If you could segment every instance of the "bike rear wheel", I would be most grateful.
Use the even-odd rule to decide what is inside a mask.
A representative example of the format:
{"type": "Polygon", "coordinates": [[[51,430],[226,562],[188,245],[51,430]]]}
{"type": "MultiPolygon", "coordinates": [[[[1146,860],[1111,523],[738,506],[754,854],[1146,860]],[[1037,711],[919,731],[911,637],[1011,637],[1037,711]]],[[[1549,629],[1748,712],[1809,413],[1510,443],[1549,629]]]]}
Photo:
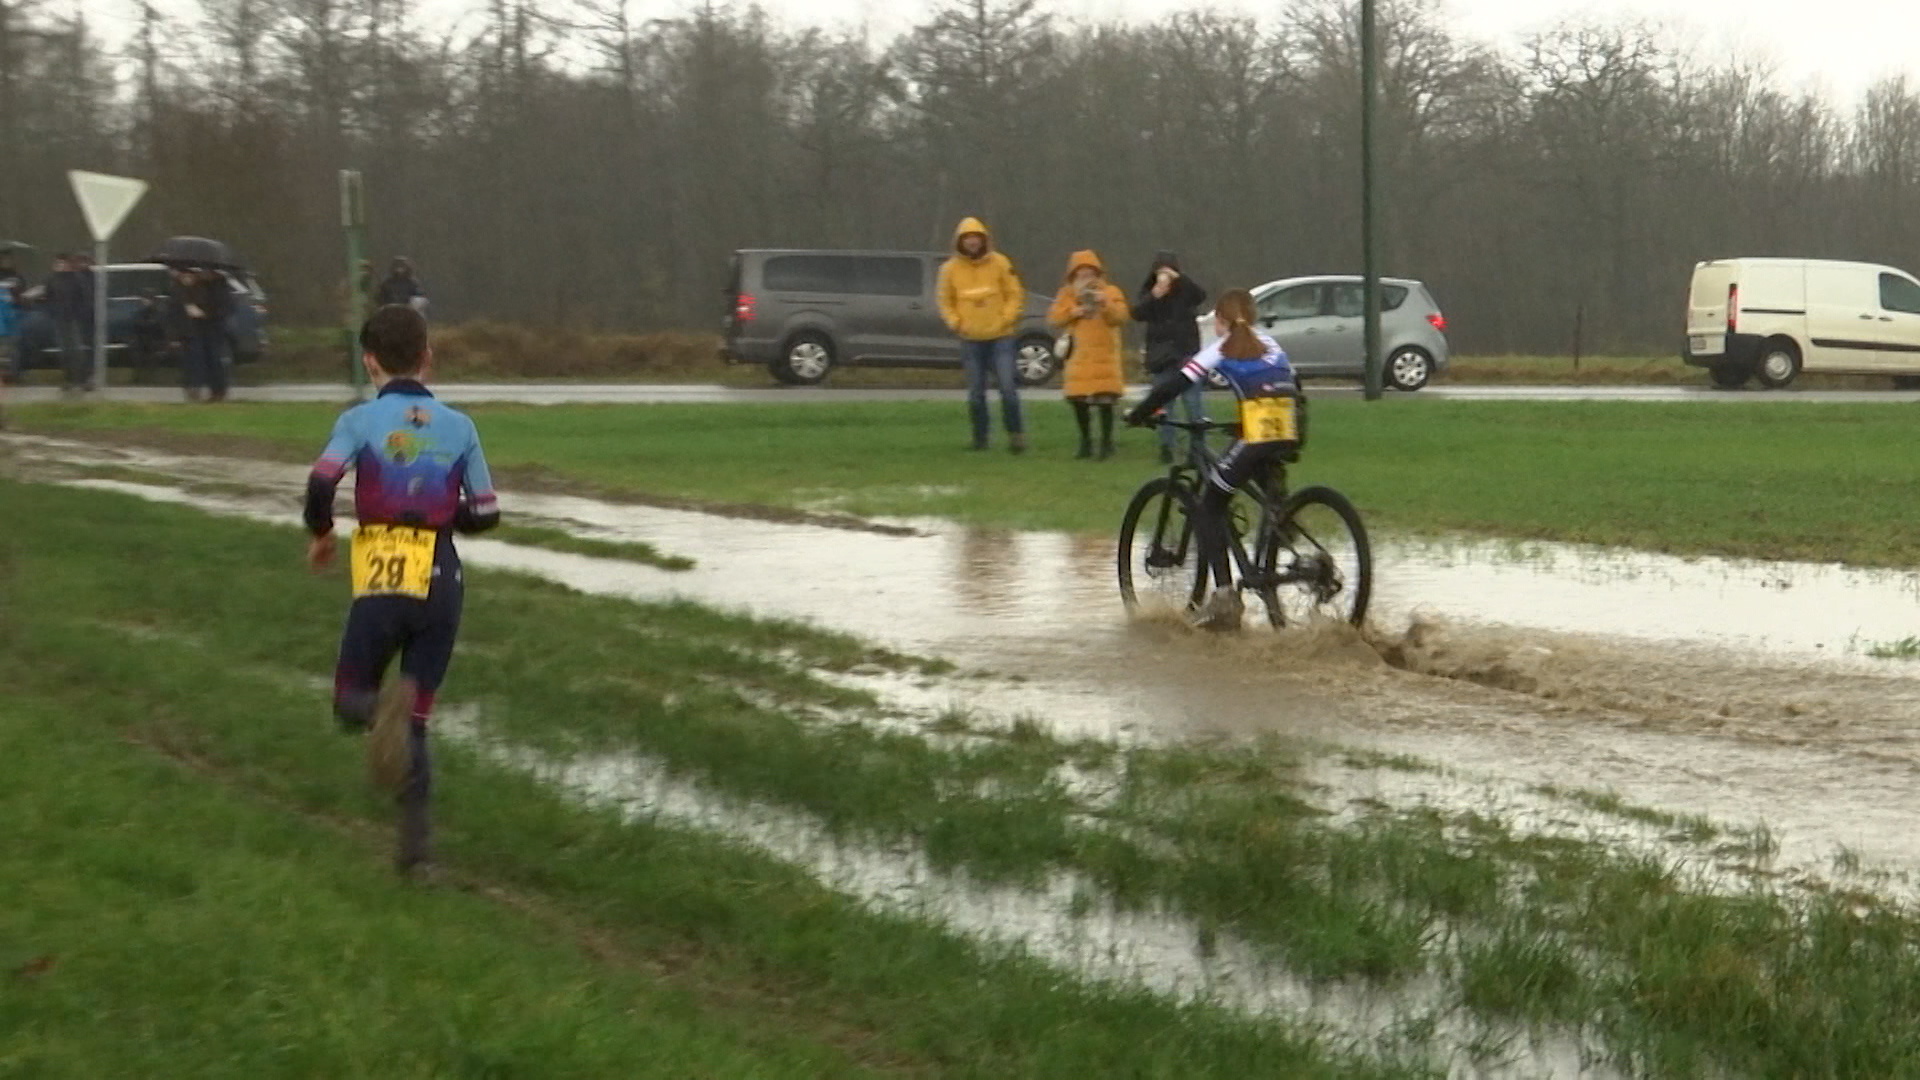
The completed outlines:
{"type": "Polygon", "coordinates": [[[1295,491],[1280,505],[1275,526],[1264,545],[1257,567],[1269,586],[1258,591],[1269,607],[1269,619],[1276,627],[1308,625],[1316,621],[1344,622],[1358,627],[1365,619],[1372,591],[1371,545],[1358,511],[1345,496],[1330,488],[1315,486],[1295,491]]]}
{"type": "Polygon", "coordinates": [[[1148,482],[1134,496],[1123,516],[1117,551],[1119,588],[1129,613],[1160,608],[1186,613],[1198,605],[1205,587],[1205,576],[1191,519],[1193,500],[1189,489],[1164,476],[1148,482]]]}

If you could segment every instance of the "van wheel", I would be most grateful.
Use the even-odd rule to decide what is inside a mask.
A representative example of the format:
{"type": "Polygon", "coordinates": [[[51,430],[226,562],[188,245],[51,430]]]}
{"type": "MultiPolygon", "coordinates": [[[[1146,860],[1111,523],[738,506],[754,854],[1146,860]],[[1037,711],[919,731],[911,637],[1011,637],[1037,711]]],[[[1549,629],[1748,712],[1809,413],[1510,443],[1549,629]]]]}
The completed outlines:
{"type": "Polygon", "coordinates": [[[1418,348],[1410,347],[1396,351],[1390,356],[1386,366],[1386,382],[1392,389],[1404,392],[1414,392],[1426,386],[1432,377],[1433,361],[1425,351],[1418,348]]]}
{"type": "Polygon", "coordinates": [[[771,366],[772,373],[779,381],[792,385],[817,385],[824,380],[834,365],[835,359],[833,342],[822,333],[807,331],[793,335],[784,345],[780,356],[771,366]]]}
{"type": "Polygon", "coordinates": [[[1798,347],[1790,339],[1776,338],[1767,340],[1763,345],[1755,374],[1761,384],[1770,389],[1783,389],[1792,383],[1801,371],[1802,361],[1798,347]]]}
{"type": "Polygon", "coordinates": [[[1710,367],[1709,371],[1712,382],[1715,387],[1725,390],[1737,390],[1743,388],[1754,375],[1754,368],[1751,364],[1736,362],[1724,362],[1710,367]]]}
{"type": "Polygon", "coordinates": [[[1017,382],[1024,387],[1041,386],[1053,379],[1061,366],[1053,351],[1053,342],[1046,337],[1035,335],[1020,339],[1016,344],[1015,365],[1017,382]]]}

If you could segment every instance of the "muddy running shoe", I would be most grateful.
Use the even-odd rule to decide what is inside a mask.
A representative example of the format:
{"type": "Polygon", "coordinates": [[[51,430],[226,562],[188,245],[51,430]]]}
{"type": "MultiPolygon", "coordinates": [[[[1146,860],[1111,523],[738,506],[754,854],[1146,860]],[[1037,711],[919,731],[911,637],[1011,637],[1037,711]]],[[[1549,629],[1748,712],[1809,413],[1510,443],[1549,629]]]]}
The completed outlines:
{"type": "Polygon", "coordinates": [[[1243,624],[1244,602],[1236,589],[1216,589],[1192,616],[1192,623],[1196,628],[1217,632],[1239,630],[1243,624]]]}
{"type": "Polygon", "coordinates": [[[373,725],[367,741],[366,753],[369,778],[376,789],[398,793],[406,782],[411,756],[408,736],[411,719],[418,695],[418,685],[411,676],[400,675],[383,690],[374,711],[373,725]]]}

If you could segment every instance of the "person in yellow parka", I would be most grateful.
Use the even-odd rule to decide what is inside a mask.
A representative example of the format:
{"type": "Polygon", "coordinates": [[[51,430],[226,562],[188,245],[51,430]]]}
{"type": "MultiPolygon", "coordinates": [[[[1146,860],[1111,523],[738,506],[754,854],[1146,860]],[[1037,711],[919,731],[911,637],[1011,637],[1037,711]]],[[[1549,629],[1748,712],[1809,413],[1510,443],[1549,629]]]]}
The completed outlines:
{"type": "Polygon", "coordinates": [[[937,290],[938,303],[947,327],[961,340],[963,364],[967,380],[974,451],[987,449],[989,429],[986,383],[990,371],[998,387],[1011,451],[1019,455],[1026,447],[1015,369],[1014,333],[1025,309],[1025,292],[1010,260],[993,247],[991,235],[980,219],[969,217],[961,222],[955,232],[955,254],[941,266],[937,290]]]}
{"type": "Polygon", "coordinates": [[[1122,327],[1130,320],[1129,305],[1123,292],[1109,280],[1098,253],[1089,250],[1076,252],[1069,261],[1066,279],[1050,310],[1049,320],[1055,327],[1072,333],[1072,346],[1065,364],[1064,393],[1074,411],[1081,438],[1078,459],[1094,457],[1090,428],[1090,412],[1099,410],[1101,437],[1098,459],[1105,460],[1113,455],[1114,404],[1125,390],[1122,368],[1122,327]]]}

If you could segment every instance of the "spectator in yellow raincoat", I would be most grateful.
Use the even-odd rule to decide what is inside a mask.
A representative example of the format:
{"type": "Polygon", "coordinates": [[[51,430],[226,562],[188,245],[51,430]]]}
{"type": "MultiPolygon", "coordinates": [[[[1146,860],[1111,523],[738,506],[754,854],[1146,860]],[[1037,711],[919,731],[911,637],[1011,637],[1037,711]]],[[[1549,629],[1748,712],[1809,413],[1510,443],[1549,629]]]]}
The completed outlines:
{"type": "Polygon", "coordinates": [[[985,387],[990,373],[998,385],[1010,451],[1022,454],[1026,446],[1016,375],[1013,334],[1024,311],[1026,296],[1011,261],[994,247],[991,235],[980,219],[969,217],[962,221],[955,232],[955,254],[941,266],[936,297],[946,325],[960,340],[968,393],[974,451],[987,449],[990,423],[985,387]]]}
{"type": "Polygon", "coordinates": [[[1071,334],[1072,345],[1065,362],[1064,393],[1074,411],[1081,438],[1078,459],[1094,457],[1090,426],[1091,412],[1099,411],[1101,438],[1098,456],[1103,461],[1113,456],[1114,405],[1125,390],[1122,368],[1122,328],[1130,319],[1128,302],[1122,291],[1109,280],[1098,253],[1089,250],[1076,252],[1069,261],[1066,279],[1049,311],[1050,324],[1071,334]]]}

